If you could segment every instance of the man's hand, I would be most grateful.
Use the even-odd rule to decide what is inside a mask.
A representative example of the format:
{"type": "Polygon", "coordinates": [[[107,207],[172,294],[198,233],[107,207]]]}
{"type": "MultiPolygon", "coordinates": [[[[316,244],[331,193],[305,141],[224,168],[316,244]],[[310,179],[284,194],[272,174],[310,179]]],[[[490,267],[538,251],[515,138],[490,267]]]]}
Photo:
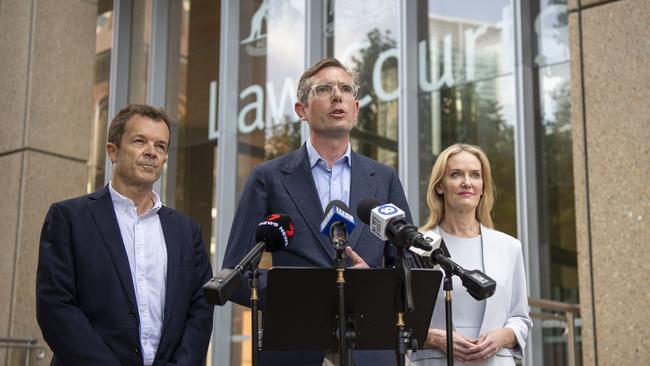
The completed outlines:
{"type": "Polygon", "coordinates": [[[351,259],[352,263],[351,269],[352,268],[369,268],[369,267],[362,257],[360,256],[355,252],[354,252],[350,246],[346,246],[346,252],[347,256],[351,259]]]}

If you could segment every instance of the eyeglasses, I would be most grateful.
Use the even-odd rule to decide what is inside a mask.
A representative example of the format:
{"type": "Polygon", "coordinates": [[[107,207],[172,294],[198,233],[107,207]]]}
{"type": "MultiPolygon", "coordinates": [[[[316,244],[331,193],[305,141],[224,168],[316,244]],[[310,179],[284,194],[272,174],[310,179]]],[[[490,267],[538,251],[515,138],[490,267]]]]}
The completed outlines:
{"type": "Polygon", "coordinates": [[[317,98],[330,98],[333,96],[335,88],[339,90],[343,97],[355,99],[358,95],[359,89],[359,85],[354,85],[343,83],[336,84],[328,83],[324,83],[320,84],[312,85],[311,90],[317,98]]]}

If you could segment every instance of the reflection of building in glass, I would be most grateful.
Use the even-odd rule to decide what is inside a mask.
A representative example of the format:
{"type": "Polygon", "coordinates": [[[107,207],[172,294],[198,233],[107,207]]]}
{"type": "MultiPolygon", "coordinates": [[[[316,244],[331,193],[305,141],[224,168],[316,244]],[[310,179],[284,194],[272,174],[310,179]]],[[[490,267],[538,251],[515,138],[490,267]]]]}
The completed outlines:
{"type": "Polygon", "coordinates": [[[105,167],[105,147],[108,113],[109,80],[113,30],[112,26],[113,20],[112,1],[106,1],[102,3],[104,8],[98,11],[107,10],[97,15],[95,51],[95,71],[93,93],[93,102],[94,106],[92,126],[92,130],[91,151],[89,159],[89,167],[88,192],[92,192],[104,185],[105,167]]]}
{"type": "Polygon", "coordinates": [[[429,25],[426,40],[419,40],[419,62],[422,63],[419,77],[421,89],[425,91],[436,90],[444,86],[451,86],[506,74],[512,73],[513,68],[511,29],[512,25],[507,18],[497,23],[492,23],[467,19],[460,19],[433,14],[429,14],[429,25]]]}

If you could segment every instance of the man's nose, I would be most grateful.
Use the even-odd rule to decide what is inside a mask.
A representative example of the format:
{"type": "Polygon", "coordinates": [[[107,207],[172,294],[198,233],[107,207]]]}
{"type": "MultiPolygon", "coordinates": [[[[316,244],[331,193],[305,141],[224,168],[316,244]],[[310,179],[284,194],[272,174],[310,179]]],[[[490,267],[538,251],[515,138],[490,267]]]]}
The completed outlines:
{"type": "Polygon", "coordinates": [[[333,87],[332,98],[334,101],[341,101],[343,98],[343,96],[340,90],[338,85],[334,85],[333,87]]]}
{"type": "Polygon", "coordinates": [[[156,157],[156,153],[155,146],[152,144],[147,144],[145,149],[144,154],[145,156],[154,158],[156,157]]]}

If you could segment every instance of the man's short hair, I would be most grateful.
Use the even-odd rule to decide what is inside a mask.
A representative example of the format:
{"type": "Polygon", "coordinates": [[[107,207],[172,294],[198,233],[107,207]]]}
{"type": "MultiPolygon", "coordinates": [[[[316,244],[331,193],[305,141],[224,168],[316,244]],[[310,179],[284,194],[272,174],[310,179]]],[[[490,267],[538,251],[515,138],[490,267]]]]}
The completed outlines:
{"type": "Polygon", "coordinates": [[[108,142],[120,147],[121,139],[125,129],[126,123],[135,115],[148,118],[155,121],[160,121],[164,122],[170,132],[170,140],[168,144],[171,142],[171,135],[170,122],[169,118],[163,109],[141,104],[129,104],[121,109],[112,120],[109,129],[107,139],[108,142]]]}
{"type": "Polygon", "coordinates": [[[308,102],[309,93],[311,89],[311,77],[317,73],[322,69],[328,67],[336,67],[341,69],[351,76],[355,85],[358,85],[357,75],[346,68],[338,59],[331,57],[322,59],[304,71],[299,80],[297,91],[297,100],[307,106],[308,102]]]}

